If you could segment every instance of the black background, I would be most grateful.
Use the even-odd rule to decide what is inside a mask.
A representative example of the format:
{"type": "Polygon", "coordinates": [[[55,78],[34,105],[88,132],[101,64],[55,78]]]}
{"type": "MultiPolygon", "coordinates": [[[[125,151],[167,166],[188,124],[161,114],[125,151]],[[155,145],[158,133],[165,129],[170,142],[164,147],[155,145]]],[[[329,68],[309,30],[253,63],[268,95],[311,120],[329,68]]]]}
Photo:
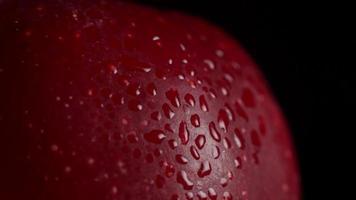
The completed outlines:
{"type": "Polygon", "coordinates": [[[356,35],[351,31],[356,24],[356,19],[352,5],[343,5],[341,1],[328,3],[324,1],[286,1],[282,2],[270,1],[245,0],[195,1],[154,0],[143,2],[149,5],[163,9],[179,10],[186,13],[204,18],[224,29],[241,42],[262,69],[289,122],[292,132],[298,156],[302,181],[303,199],[307,200],[324,199],[354,199],[347,193],[351,193],[350,186],[354,185],[354,180],[351,176],[352,172],[351,164],[353,159],[353,140],[352,135],[356,133],[352,125],[356,115],[352,111],[355,100],[353,94],[356,90],[352,85],[355,81],[356,75],[353,70],[356,66],[356,35]]]}

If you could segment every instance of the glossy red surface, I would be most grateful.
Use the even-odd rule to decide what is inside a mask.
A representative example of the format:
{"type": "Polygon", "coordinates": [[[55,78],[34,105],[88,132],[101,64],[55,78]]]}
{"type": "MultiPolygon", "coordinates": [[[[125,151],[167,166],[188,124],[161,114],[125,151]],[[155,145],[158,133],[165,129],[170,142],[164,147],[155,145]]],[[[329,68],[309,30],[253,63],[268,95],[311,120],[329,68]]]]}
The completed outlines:
{"type": "Polygon", "coordinates": [[[1,172],[1,199],[71,200],[114,200],[133,199],[138,200],[205,199],[294,200],[299,199],[298,175],[288,131],[283,118],[258,69],[239,44],[217,28],[199,19],[172,12],[165,12],[126,3],[107,1],[96,3],[89,1],[69,1],[63,2],[55,0],[50,3],[46,1],[20,1],[16,4],[3,3],[0,16],[0,60],[1,106],[0,115],[1,151],[7,154],[2,159],[4,168],[1,172]]]}

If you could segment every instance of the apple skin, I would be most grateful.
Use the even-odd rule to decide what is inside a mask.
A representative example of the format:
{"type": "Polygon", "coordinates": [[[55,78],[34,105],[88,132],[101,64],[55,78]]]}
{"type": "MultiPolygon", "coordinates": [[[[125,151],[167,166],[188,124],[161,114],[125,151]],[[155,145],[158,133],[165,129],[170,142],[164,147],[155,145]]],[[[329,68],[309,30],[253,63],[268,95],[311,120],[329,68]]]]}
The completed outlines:
{"type": "Polygon", "coordinates": [[[286,123],[263,77],[253,61],[236,41],[219,29],[202,20],[174,12],[167,12],[129,3],[110,1],[4,1],[0,3],[0,87],[1,91],[0,124],[0,148],[3,168],[0,173],[0,199],[57,200],[123,200],[129,199],[142,200],[205,199],[296,200],[300,198],[298,171],[293,148],[286,123]]]}

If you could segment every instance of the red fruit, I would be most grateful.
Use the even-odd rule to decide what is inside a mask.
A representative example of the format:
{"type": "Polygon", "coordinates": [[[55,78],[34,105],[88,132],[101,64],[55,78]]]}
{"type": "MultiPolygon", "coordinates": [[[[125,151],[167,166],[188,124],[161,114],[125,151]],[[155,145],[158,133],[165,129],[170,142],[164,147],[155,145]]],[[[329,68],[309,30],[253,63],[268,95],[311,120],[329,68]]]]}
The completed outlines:
{"type": "Polygon", "coordinates": [[[220,30],[198,19],[171,12],[163,12],[141,6],[111,1],[42,1],[3,2],[0,9],[0,67],[1,107],[0,114],[1,152],[7,154],[2,157],[0,199],[69,200],[121,200],[134,199],[139,200],[204,199],[295,200],[299,198],[298,177],[288,132],[283,118],[260,73],[253,62],[236,42],[220,30]]]}

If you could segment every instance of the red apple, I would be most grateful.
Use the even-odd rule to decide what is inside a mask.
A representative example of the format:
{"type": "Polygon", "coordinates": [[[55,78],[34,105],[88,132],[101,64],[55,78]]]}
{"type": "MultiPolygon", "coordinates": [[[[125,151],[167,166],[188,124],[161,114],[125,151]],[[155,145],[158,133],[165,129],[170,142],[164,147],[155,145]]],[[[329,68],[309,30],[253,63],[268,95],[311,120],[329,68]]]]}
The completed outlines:
{"type": "Polygon", "coordinates": [[[293,151],[285,121],[261,74],[255,64],[236,41],[219,29],[199,19],[173,12],[166,12],[128,3],[109,1],[76,1],[46,0],[24,1],[7,1],[0,3],[0,82],[1,92],[0,129],[0,151],[5,154],[1,159],[0,199],[12,200],[126,200],[130,199],[141,200],[205,199],[294,200],[299,199],[298,174],[293,151]]]}

